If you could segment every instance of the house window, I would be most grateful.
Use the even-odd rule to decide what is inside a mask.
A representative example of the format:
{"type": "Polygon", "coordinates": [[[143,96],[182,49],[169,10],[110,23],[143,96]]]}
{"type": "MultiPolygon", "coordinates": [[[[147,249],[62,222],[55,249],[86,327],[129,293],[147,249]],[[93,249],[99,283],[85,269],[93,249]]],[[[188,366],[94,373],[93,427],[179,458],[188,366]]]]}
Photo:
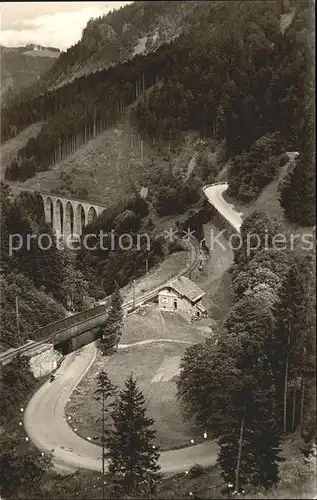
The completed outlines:
{"type": "Polygon", "coordinates": [[[174,299],[174,308],[177,309],[177,299],[174,299]]]}
{"type": "Polygon", "coordinates": [[[167,297],[162,297],[162,301],[163,303],[167,303],[168,299],[167,297]]]}

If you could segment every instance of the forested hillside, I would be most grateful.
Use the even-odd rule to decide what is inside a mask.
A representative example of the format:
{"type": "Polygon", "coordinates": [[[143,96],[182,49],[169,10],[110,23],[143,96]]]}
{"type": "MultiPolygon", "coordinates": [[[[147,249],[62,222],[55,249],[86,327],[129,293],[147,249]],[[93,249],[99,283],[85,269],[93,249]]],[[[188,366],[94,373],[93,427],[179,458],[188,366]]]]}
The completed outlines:
{"type": "Polygon", "coordinates": [[[60,54],[60,50],[53,48],[49,48],[32,45],[32,44],[24,47],[0,47],[1,67],[1,105],[9,105],[14,98],[18,97],[21,92],[35,83],[51,68],[60,54]]]}
{"type": "Polygon", "coordinates": [[[38,237],[42,234],[46,242],[50,236],[53,242],[57,242],[50,226],[45,223],[43,207],[39,196],[24,192],[12,200],[10,189],[1,182],[1,251],[0,255],[1,281],[1,311],[2,315],[1,330],[1,349],[18,346],[33,338],[34,331],[42,326],[65,317],[66,312],[65,308],[74,308],[78,309],[88,307],[88,296],[86,292],[87,287],[82,275],[74,267],[72,260],[68,254],[60,251],[54,243],[48,251],[39,246],[35,240],[29,245],[27,236],[33,235],[38,237]],[[19,240],[9,235],[20,235],[22,243],[19,251],[11,250],[19,247],[19,240]],[[17,322],[17,306],[19,310],[19,326],[17,322]],[[12,245],[10,252],[10,241],[12,245]]]}
{"type": "Polygon", "coordinates": [[[194,418],[203,429],[207,428],[214,437],[219,437],[220,450],[218,461],[225,483],[234,482],[236,492],[242,487],[271,488],[279,481],[281,463],[284,459],[281,455],[281,446],[286,437],[296,432],[302,439],[302,451],[306,456],[315,440],[315,422],[316,402],[315,383],[316,329],[315,316],[315,254],[306,250],[296,254],[288,246],[286,251],[272,246],[274,235],[279,234],[282,229],[264,213],[256,212],[244,220],[241,229],[243,245],[235,254],[235,263],[232,270],[232,288],[235,295],[235,300],[217,337],[217,343],[212,339],[188,349],[182,361],[182,369],[178,382],[178,392],[183,408],[185,418],[194,418]],[[261,237],[261,244],[250,254],[247,250],[247,240],[250,232],[261,237]]]}
{"type": "Polygon", "coordinates": [[[307,45],[310,9],[305,9],[303,2],[289,29],[282,35],[280,31],[278,6],[276,2],[259,3],[251,2],[243,5],[231,4],[227,23],[218,29],[204,30],[199,41],[192,40],[193,49],[188,54],[186,62],[175,60],[175,67],[173,76],[166,78],[158,90],[153,91],[147,99],[141,100],[136,108],[135,116],[137,124],[146,135],[154,139],[160,136],[162,132],[173,137],[190,126],[197,128],[205,135],[219,135],[225,137],[227,142],[228,154],[237,153],[249,146],[255,140],[266,133],[280,131],[285,145],[289,149],[299,148],[306,139],[309,126],[311,132],[312,122],[311,115],[313,94],[310,71],[311,55],[307,45]]]}
{"type": "Polygon", "coordinates": [[[2,141],[9,137],[12,123],[20,130],[37,119],[47,121],[37,139],[30,141],[20,152],[20,158],[7,169],[6,177],[10,180],[25,179],[59,161],[117,120],[124,107],[139,99],[133,114],[133,122],[148,140],[155,144],[167,139],[173,146],[189,128],[198,130],[203,134],[226,139],[228,155],[239,152],[261,136],[279,130],[285,147],[289,149],[299,149],[312,125],[309,113],[312,80],[308,79],[309,53],[305,36],[310,25],[310,7],[301,2],[291,27],[282,35],[279,22],[281,7],[280,2],[238,2],[231,4],[220,2],[209,6],[210,14],[199,34],[193,30],[146,56],[137,56],[132,60],[105,71],[77,79],[70,84],[12,107],[2,114],[2,141]],[[146,89],[154,85],[153,90],[140,99],[146,89]],[[222,23],[225,18],[231,22],[222,23]]]}
{"type": "Polygon", "coordinates": [[[53,88],[64,84],[78,77],[121,63],[133,57],[137,54],[145,54],[156,50],[163,44],[169,42],[203,19],[210,12],[210,6],[201,2],[159,1],[132,2],[128,5],[98,18],[90,20],[83,32],[81,40],[64,52],[52,69],[44,77],[42,83],[53,88]]]}

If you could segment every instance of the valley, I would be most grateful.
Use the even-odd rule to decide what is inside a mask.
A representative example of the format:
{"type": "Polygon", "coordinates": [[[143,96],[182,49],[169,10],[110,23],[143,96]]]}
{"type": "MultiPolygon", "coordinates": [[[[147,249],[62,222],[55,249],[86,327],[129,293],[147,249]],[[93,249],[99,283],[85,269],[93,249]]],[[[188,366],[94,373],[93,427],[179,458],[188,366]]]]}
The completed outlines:
{"type": "Polygon", "coordinates": [[[6,47],[2,45],[0,49],[1,55],[1,91],[0,96],[2,105],[6,105],[16,96],[29,87],[37,83],[41,76],[49,70],[60,55],[60,50],[53,48],[48,48],[32,44],[22,47],[6,47]]]}

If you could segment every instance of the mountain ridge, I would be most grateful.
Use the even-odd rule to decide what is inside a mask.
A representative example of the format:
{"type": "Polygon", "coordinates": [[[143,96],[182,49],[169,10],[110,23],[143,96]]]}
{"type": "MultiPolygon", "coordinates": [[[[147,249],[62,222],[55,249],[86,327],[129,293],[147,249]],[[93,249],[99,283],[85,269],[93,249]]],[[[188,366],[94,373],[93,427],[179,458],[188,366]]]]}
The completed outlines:
{"type": "Polygon", "coordinates": [[[83,31],[81,39],[66,51],[62,52],[57,62],[43,78],[43,85],[52,90],[71,82],[76,78],[90,74],[129,60],[138,54],[147,54],[158,49],[162,45],[173,40],[182,33],[186,32],[195,22],[196,17],[201,20],[211,11],[211,5],[207,2],[177,2],[159,1],[147,2],[141,1],[131,3],[107,14],[89,21],[83,31]]]}
{"type": "Polygon", "coordinates": [[[2,105],[9,105],[10,101],[26,89],[39,81],[40,77],[51,68],[55,61],[60,55],[60,51],[58,48],[41,46],[42,45],[32,43],[24,46],[8,47],[4,45],[0,45],[1,68],[1,85],[0,96],[2,105]]]}

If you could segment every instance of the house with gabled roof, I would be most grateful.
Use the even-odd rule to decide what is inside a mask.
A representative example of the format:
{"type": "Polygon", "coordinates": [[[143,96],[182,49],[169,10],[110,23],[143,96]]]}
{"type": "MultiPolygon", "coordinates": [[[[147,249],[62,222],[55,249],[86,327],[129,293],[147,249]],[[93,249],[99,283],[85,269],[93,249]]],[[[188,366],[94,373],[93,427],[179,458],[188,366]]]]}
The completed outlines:
{"type": "Polygon", "coordinates": [[[178,312],[191,317],[203,317],[207,316],[207,312],[202,303],[202,299],[205,293],[202,289],[187,277],[181,276],[163,287],[158,293],[158,304],[160,309],[171,312],[178,312]]]}

